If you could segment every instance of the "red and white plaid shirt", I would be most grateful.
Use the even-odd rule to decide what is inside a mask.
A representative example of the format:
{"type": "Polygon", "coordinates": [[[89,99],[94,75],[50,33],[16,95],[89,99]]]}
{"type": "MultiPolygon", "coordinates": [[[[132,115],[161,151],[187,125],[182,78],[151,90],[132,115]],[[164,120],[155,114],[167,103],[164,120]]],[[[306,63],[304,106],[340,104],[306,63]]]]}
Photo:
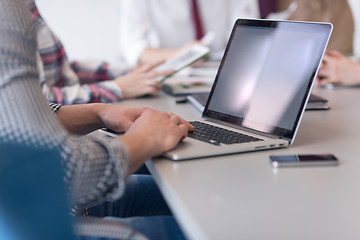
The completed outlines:
{"type": "Polygon", "coordinates": [[[122,91],[113,79],[117,76],[122,75],[126,73],[126,69],[121,69],[111,68],[108,64],[103,62],[99,63],[89,62],[76,62],[70,63],[68,59],[64,48],[58,37],[52,32],[40,14],[33,0],[28,0],[28,5],[32,15],[37,33],[39,53],[38,60],[38,67],[41,74],[40,79],[43,92],[50,102],[63,104],[67,105],[72,104],[98,102],[112,102],[122,100],[122,91]]]}

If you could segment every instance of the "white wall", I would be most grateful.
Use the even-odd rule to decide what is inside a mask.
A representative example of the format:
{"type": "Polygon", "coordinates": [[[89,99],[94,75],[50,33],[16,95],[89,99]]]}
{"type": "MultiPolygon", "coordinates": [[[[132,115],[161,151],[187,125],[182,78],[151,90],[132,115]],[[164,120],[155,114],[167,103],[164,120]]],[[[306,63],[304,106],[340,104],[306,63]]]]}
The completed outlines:
{"type": "Polygon", "coordinates": [[[116,63],[119,59],[118,35],[119,17],[119,12],[120,0],[36,0],[36,2],[41,14],[55,33],[59,36],[65,46],[70,59],[90,59],[105,60],[116,63]]]}

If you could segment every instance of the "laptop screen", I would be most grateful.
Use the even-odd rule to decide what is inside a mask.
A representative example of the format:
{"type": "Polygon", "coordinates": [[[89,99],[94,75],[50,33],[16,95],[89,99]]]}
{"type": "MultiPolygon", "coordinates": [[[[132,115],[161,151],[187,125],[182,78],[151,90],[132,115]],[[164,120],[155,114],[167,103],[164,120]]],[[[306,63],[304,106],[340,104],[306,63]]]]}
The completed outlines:
{"type": "Polygon", "coordinates": [[[207,117],[287,138],[292,138],[296,131],[297,124],[304,109],[305,103],[324,51],[332,28],[331,24],[325,24],[298,22],[258,20],[247,20],[239,19],[235,24],[204,111],[202,117],[207,117]]]}

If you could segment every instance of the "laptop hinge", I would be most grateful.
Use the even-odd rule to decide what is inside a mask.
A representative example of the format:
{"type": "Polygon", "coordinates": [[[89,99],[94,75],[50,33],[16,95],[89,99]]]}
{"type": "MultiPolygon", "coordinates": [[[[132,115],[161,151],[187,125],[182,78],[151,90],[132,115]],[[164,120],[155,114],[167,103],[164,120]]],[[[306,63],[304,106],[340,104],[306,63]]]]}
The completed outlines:
{"type": "MultiPolygon", "coordinates": [[[[274,139],[280,139],[281,137],[271,134],[270,134],[255,130],[233,124],[226,122],[214,119],[206,118],[205,116],[205,120],[210,122],[219,123],[219,124],[234,128],[247,132],[260,135],[266,137],[274,139]]],[[[285,140],[287,140],[286,138],[285,140]]]]}

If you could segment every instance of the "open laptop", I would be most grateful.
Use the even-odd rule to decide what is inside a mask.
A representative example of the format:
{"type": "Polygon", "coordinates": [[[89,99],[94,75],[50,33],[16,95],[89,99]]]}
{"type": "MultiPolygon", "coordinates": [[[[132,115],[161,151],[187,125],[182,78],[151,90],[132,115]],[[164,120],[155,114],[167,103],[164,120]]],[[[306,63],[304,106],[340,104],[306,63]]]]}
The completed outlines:
{"type": "Polygon", "coordinates": [[[285,147],[293,143],[301,118],[306,106],[318,69],[332,30],[332,25],[328,23],[320,23],[262,20],[238,19],[234,26],[209,97],[202,115],[202,119],[192,122],[196,130],[192,133],[174,149],[163,154],[167,158],[174,160],[180,160],[243,152],[285,147]]]}

